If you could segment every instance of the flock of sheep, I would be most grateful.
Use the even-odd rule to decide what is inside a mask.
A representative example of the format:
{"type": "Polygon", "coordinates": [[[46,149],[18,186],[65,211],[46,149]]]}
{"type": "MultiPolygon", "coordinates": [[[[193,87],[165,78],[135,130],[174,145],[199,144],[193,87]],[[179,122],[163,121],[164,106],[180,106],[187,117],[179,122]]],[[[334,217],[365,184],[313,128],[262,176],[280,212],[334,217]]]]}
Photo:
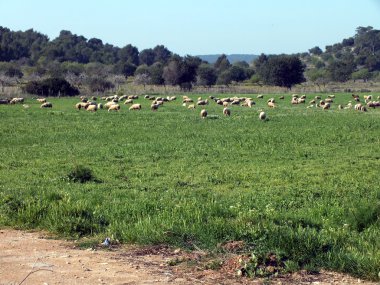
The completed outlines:
{"type": "MultiPolygon", "coordinates": [[[[140,103],[133,102],[138,99],[138,95],[122,96],[114,95],[100,98],[105,103],[97,103],[97,97],[88,98],[84,96],[80,96],[80,101],[74,106],[78,110],[86,110],[91,112],[95,112],[100,109],[107,109],[108,112],[120,110],[120,104],[122,101],[126,105],[130,105],[129,110],[141,110],[142,107],[140,103]]],[[[246,97],[231,97],[219,98],[214,96],[210,96],[206,99],[199,97],[196,102],[190,97],[182,95],[182,104],[189,109],[195,109],[196,106],[205,106],[209,105],[209,100],[224,107],[222,112],[224,116],[230,116],[231,112],[230,105],[236,105],[252,108],[255,103],[252,98],[246,97]]],[[[308,104],[307,108],[322,108],[324,111],[330,109],[335,100],[335,95],[329,95],[324,99],[317,95],[306,104],[307,96],[305,95],[292,94],[290,103],[293,105],[308,104]]],[[[352,109],[365,112],[370,108],[380,107],[380,96],[377,96],[377,101],[373,100],[373,95],[367,95],[363,97],[364,101],[363,104],[358,95],[352,94],[355,105],[350,101],[345,105],[338,105],[338,109],[352,109]]],[[[177,96],[157,97],[145,94],[144,99],[152,101],[150,107],[153,112],[168,102],[176,101],[177,96]]],[[[24,103],[24,98],[14,98],[10,100],[6,99],[0,100],[0,104],[11,104],[24,103]]],[[[41,108],[52,108],[53,104],[44,98],[37,98],[41,108]]],[[[270,108],[277,108],[277,103],[274,97],[267,100],[267,106],[270,108]]],[[[261,109],[259,110],[259,120],[268,120],[266,113],[261,109]]],[[[200,113],[200,118],[206,118],[209,112],[203,107],[200,113]]],[[[259,100],[264,99],[264,95],[260,94],[255,97],[259,100]]],[[[286,96],[280,96],[278,100],[284,100],[286,96]]],[[[24,108],[29,108],[29,105],[23,104],[24,108]]]]}

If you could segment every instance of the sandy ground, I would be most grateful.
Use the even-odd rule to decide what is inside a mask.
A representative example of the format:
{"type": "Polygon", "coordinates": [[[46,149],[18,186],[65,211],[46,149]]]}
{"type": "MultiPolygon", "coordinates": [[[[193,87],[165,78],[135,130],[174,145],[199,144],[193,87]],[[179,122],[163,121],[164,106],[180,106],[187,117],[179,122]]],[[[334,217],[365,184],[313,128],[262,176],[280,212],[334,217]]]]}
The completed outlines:
{"type": "Polygon", "coordinates": [[[322,285],[329,284],[361,284],[370,285],[377,284],[340,274],[329,272],[323,272],[317,275],[309,275],[302,272],[269,280],[241,278],[235,276],[236,269],[231,267],[231,262],[217,271],[209,270],[195,266],[169,265],[170,261],[177,260],[197,260],[201,254],[196,252],[190,254],[163,246],[142,247],[120,246],[103,249],[102,248],[82,250],[77,248],[76,243],[48,238],[47,234],[4,229],[0,233],[0,285],[31,284],[131,284],[222,284],[318,284],[322,285]]]}

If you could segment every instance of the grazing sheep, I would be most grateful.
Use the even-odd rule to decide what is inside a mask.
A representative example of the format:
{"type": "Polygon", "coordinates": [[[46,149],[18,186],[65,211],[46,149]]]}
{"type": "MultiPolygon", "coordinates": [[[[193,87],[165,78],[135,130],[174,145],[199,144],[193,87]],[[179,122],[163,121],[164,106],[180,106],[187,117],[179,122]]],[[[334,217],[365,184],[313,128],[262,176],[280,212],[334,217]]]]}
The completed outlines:
{"type": "Polygon", "coordinates": [[[76,109],[80,110],[82,107],[82,103],[77,103],[75,106],[76,109]]]}
{"type": "Polygon", "coordinates": [[[331,99],[335,98],[335,95],[331,94],[332,95],[328,95],[328,98],[332,98],[331,99]]]}
{"type": "Polygon", "coordinates": [[[368,95],[363,97],[365,98],[363,99],[368,100],[372,100],[372,95],[368,95]]]}
{"type": "Polygon", "coordinates": [[[23,109],[27,109],[31,107],[30,106],[26,104],[21,105],[25,108],[23,109]]]}
{"type": "Polygon", "coordinates": [[[36,100],[40,103],[45,103],[46,102],[46,98],[37,98],[36,100]]]}
{"type": "Polygon", "coordinates": [[[352,96],[356,102],[360,102],[360,100],[359,95],[353,94],[352,95],[352,96]]]}
{"type": "Polygon", "coordinates": [[[333,100],[330,98],[326,98],[325,101],[327,103],[333,103],[333,100]]]}
{"type": "Polygon", "coordinates": [[[208,105],[208,100],[207,99],[205,100],[198,100],[197,105],[208,105]]]}
{"type": "Polygon", "coordinates": [[[285,95],[284,97],[283,95],[279,97],[280,100],[284,100],[285,99],[285,95]]]}
{"type": "Polygon", "coordinates": [[[195,104],[192,104],[187,107],[189,109],[195,109],[195,107],[196,109],[195,104]]]}
{"type": "Polygon", "coordinates": [[[321,100],[321,96],[315,96],[315,100],[321,100]]]}
{"type": "Polygon", "coordinates": [[[262,94],[258,94],[260,95],[257,95],[258,100],[259,99],[263,99],[263,95],[262,94]]]}
{"type": "Polygon", "coordinates": [[[131,110],[141,110],[141,104],[132,104],[130,108],[128,109],[131,110]]]}
{"type": "Polygon", "coordinates": [[[96,112],[97,110],[97,105],[95,104],[96,105],[92,104],[89,104],[86,109],[87,111],[96,112]]]}
{"type": "Polygon", "coordinates": [[[252,105],[255,105],[255,102],[250,100],[245,101],[247,102],[247,106],[250,108],[252,108],[252,105]]]}
{"type": "Polygon", "coordinates": [[[226,101],[225,101],[221,103],[223,104],[222,105],[225,107],[226,107],[230,104],[226,101]]]}
{"type": "Polygon", "coordinates": [[[52,103],[48,102],[43,103],[40,107],[41,108],[52,108],[52,103]]]}
{"type": "Polygon", "coordinates": [[[20,98],[15,97],[17,98],[13,98],[9,103],[9,104],[24,103],[24,98],[18,97],[20,98]]]}
{"type": "Polygon", "coordinates": [[[219,105],[223,105],[224,102],[221,100],[219,99],[215,102],[219,105]]]}
{"type": "Polygon", "coordinates": [[[7,99],[1,99],[0,102],[1,105],[8,104],[11,102],[7,99]]]}
{"type": "Polygon", "coordinates": [[[327,110],[330,109],[331,106],[330,103],[325,103],[323,106],[323,110],[327,110]]]}
{"type": "Polygon", "coordinates": [[[127,100],[126,99],[124,103],[125,105],[129,104],[133,104],[133,99],[128,99],[127,100]]]}
{"type": "Polygon", "coordinates": [[[190,103],[195,102],[190,98],[184,98],[183,101],[183,103],[190,103]]]}
{"type": "Polygon", "coordinates": [[[88,98],[81,96],[80,100],[82,100],[80,101],[84,103],[88,102],[88,98]]]}
{"type": "Polygon", "coordinates": [[[275,103],[275,99],[273,98],[271,98],[267,100],[268,104],[270,102],[275,103]]]}
{"type": "Polygon", "coordinates": [[[343,108],[343,107],[340,103],[338,106],[339,111],[340,110],[344,109],[343,108]]]}
{"type": "Polygon", "coordinates": [[[120,105],[118,104],[114,104],[112,105],[108,108],[108,112],[113,111],[119,111],[120,109],[120,105]]]}
{"type": "Polygon", "coordinates": [[[103,104],[102,103],[98,103],[97,108],[99,109],[103,109],[103,104]]]}
{"type": "Polygon", "coordinates": [[[267,103],[268,107],[273,108],[275,108],[276,107],[274,103],[270,101],[267,103]]]}
{"type": "Polygon", "coordinates": [[[223,114],[226,116],[230,116],[231,114],[231,113],[230,109],[226,108],[223,109],[223,114]]]}
{"type": "Polygon", "coordinates": [[[149,99],[151,97],[149,95],[145,95],[144,97],[145,99],[149,99]]]}
{"type": "Polygon", "coordinates": [[[96,101],[97,99],[97,97],[93,96],[92,95],[91,100],[96,101]]]}
{"type": "Polygon", "coordinates": [[[266,113],[263,111],[261,111],[259,115],[259,119],[262,120],[266,120],[267,116],[266,118],[266,113]]]}
{"type": "Polygon", "coordinates": [[[107,102],[104,106],[104,107],[108,109],[109,109],[110,106],[115,105],[116,105],[116,103],[112,101],[107,102]]]}
{"type": "Polygon", "coordinates": [[[297,99],[297,104],[305,103],[305,98],[301,98],[303,97],[297,99]]]}
{"type": "Polygon", "coordinates": [[[151,105],[151,110],[153,111],[157,111],[158,107],[159,109],[160,104],[156,104],[154,103],[152,104],[151,105]]]}
{"type": "Polygon", "coordinates": [[[316,102],[316,100],[314,99],[310,101],[309,104],[315,104],[316,102]]]}
{"type": "Polygon", "coordinates": [[[206,110],[204,109],[202,109],[200,113],[201,118],[203,118],[203,119],[207,117],[208,114],[206,110]]]}
{"type": "Polygon", "coordinates": [[[299,98],[302,99],[306,99],[306,95],[304,94],[299,98]]]}

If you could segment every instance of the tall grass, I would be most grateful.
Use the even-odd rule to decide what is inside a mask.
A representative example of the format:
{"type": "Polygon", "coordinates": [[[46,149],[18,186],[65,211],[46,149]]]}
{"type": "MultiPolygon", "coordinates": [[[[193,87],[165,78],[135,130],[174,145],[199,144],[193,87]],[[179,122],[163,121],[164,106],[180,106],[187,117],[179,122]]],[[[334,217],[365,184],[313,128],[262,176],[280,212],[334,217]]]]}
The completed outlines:
{"type": "Polygon", "coordinates": [[[291,106],[288,97],[282,102],[277,95],[266,95],[279,101],[277,109],[266,109],[266,100],[255,99],[257,105],[251,109],[231,105],[232,117],[222,117],[222,107],[212,103],[205,108],[215,118],[202,120],[199,116],[199,109],[189,110],[181,106],[180,100],[166,104],[155,113],[149,110],[150,101],[140,98],[143,110],[135,112],[128,111],[124,104],[120,113],[109,113],[103,110],[93,113],[74,110],[75,99],[49,99],[55,106],[50,110],[42,110],[36,102],[28,98],[29,109],[23,109],[22,105],[7,106],[0,105],[0,225],[17,227],[46,229],[69,237],[89,235],[109,235],[124,242],[147,244],[167,243],[190,248],[199,247],[214,250],[218,244],[230,240],[244,240],[255,253],[275,252],[293,267],[304,268],[323,267],[350,273],[357,276],[377,280],[380,266],[380,185],[379,181],[380,157],[380,110],[371,110],[367,113],[360,113],[353,110],[337,110],[336,105],[350,100],[351,94],[338,94],[332,110],[306,109],[304,105],[291,106]],[[66,178],[80,165],[95,178],[81,184],[79,180],[66,178]],[[267,112],[270,121],[262,122],[258,120],[258,111],[261,107],[267,112]]]}

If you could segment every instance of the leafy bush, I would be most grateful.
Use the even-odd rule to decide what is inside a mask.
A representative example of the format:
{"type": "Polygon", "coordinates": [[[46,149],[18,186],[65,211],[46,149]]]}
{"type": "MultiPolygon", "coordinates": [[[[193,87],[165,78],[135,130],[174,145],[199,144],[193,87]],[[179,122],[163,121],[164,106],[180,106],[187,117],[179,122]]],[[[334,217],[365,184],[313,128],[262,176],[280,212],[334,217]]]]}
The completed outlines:
{"type": "Polygon", "coordinates": [[[73,182],[85,183],[90,181],[94,181],[96,179],[95,178],[90,168],[84,166],[78,165],[67,174],[68,181],[69,180],[73,182]]]}
{"type": "Polygon", "coordinates": [[[40,81],[32,81],[28,82],[24,88],[25,92],[42,96],[74,96],[80,93],[78,89],[70,85],[71,84],[64,79],[60,78],[50,78],[40,81]]]}

